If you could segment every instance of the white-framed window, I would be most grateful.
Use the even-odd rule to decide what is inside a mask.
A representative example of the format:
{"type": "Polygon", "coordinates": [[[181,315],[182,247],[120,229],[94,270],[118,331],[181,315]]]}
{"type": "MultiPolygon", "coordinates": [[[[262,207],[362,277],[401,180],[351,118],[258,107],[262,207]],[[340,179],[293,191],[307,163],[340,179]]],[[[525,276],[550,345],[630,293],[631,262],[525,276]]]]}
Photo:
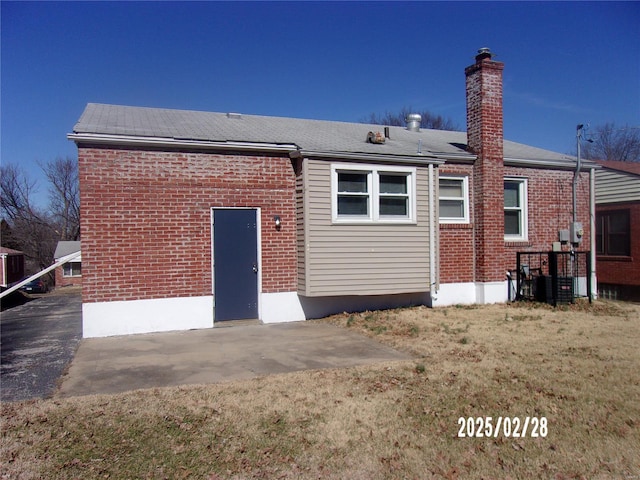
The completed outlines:
{"type": "Polygon", "coordinates": [[[439,178],[439,218],[441,223],[469,223],[469,206],[468,183],[468,176],[455,176],[441,175],[439,178]]]}
{"type": "Polygon", "coordinates": [[[68,262],[63,265],[63,277],[72,277],[81,276],[81,262],[68,262]]]}
{"type": "Polygon", "coordinates": [[[522,178],[504,178],[504,234],[505,240],[526,240],[528,236],[527,225],[528,225],[527,202],[527,180],[522,178]]]}
{"type": "Polygon", "coordinates": [[[352,222],[411,223],[416,222],[416,169],[409,167],[382,166],[347,164],[332,164],[331,170],[332,220],[336,223],[352,222]]]}

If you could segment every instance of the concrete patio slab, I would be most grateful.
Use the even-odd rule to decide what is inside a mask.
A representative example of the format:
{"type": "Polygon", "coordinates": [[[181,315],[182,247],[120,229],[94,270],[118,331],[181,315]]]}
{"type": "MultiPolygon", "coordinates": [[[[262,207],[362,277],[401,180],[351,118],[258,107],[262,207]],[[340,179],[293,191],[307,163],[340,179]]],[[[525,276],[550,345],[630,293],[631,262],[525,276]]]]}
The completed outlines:
{"type": "Polygon", "coordinates": [[[357,333],[321,322],[306,321],[290,323],[261,325],[245,325],[201,330],[83,339],[56,395],[62,397],[93,394],[109,394],[144,388],[213,383],[308,369],[347,367],[386,361],[411,359],[410,355],[383,345],[357,333]]]}

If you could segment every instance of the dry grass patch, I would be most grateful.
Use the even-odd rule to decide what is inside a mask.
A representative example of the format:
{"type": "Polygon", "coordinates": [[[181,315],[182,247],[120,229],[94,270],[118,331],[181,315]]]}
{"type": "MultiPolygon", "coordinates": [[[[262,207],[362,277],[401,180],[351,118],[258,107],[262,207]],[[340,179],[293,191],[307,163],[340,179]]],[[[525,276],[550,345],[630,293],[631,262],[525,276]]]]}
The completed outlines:
{"type": "Polygon", "coordinates": [[[126,394],[3,404],[0,478],[153,478],[330,478],[375,479],[398,478],[632,478],[640,475],[640,306],[600,302],[557,309],[531,305],[520,306],[454,307],[438,309],[417,308],[336,316],[323,320],[362,332],[417,356],[416,360],[348,369],[301,372],[225,384],[139,391],[126,394]],[[546,438],[458,438],[458,417],[547,417],[549,434],[546,438]]]}

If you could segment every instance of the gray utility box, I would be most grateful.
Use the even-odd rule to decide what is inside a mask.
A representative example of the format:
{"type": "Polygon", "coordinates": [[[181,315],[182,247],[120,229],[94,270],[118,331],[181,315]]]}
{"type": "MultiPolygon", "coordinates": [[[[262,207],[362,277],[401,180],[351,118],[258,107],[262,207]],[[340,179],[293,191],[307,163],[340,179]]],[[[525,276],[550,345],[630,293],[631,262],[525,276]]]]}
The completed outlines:
{"type": "Polygon", "coordinates": [[[570,225],[570,239],[572,244],[578,244],[582,242],[582,238],[584,234],[582,222],[572,222],[570,225]]]}

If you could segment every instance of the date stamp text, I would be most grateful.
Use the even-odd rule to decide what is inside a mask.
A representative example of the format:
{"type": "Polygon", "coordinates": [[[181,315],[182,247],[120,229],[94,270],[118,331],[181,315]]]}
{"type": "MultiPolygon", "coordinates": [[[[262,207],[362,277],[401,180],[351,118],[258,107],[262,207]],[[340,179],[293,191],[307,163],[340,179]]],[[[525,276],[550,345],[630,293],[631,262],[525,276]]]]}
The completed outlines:
{"type": "Polygon", "coordinates": [[[459,427],[457,436],[460,438],[496,438],[500,436],[508,438],[529,438],[547,437],[548,431],[547,417],[494,417],[486,416],[484,417],[460,417],[457,422],[459,427]]]}

